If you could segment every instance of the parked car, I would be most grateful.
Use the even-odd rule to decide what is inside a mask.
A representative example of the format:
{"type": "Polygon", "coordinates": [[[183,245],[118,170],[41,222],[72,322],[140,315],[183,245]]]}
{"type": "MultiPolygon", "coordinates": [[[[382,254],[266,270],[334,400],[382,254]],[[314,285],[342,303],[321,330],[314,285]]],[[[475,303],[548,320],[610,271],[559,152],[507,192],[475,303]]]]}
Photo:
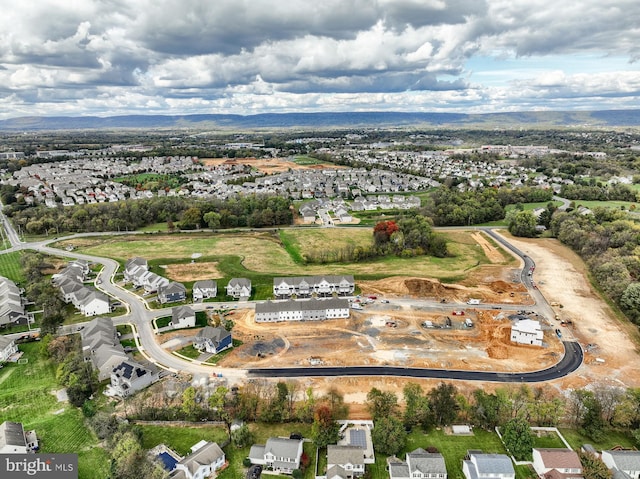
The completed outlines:
{"type": "Polygon", "coordinates": [[[452,315],[462,316],[466,314],[465,313],[464,310],[456,310],[452,312],[452,315]]]}
{"type": "Polygon", "coordinates": [[[557,338],[562,338],[562,331],[561,333],[560,329],[556,329],[555,331],[557,336],[559,337],[557,338]]]}

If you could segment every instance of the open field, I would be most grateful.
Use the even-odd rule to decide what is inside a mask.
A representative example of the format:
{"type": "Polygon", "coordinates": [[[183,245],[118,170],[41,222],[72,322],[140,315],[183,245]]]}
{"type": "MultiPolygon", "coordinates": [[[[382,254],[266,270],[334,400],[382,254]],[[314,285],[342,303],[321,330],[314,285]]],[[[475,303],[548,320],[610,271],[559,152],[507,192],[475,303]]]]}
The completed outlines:
{"type": "Polygon", "coordinates": [[[20,344],[20,350],[24,352],[24,358],[28,359],[27,364],[9,364],[0,370],[0,423],[8,420],[22,422],[26,430],[35,429],[39,439],[42,452],[79,452],[79,460],[80,478],[92,479],[96,477],[106,477],[109,469],[109,460],[106,452],[98,446],[98,441],[91,430],[86,426],[80,410],[65,403],[58,402],[54,392],[58,388],[55,377],[55,367],[40,357],[39,351],[40,343],[20,344]]]}
{"type": "Polygon", "coordinates": [[[24,282],[25,278],[21,268],[20,260],[21,254],[20,252],[12,252],[10,253],[0,255],[0,276],[3,276],[17,283],[24,282]]]}
{"type": "MultiPolygon", "coordinates": [[[[122,262],[134,256],[142,256],[149,260],[162,259],[168,267],[173,259],[177,263],[184,263],[195,254],[203,254],[194,263],[210,262],[213,254],[217,257],[238,257],[246,273],[259,273],[269,277],[281,275],[348,274],[374,279],[388,276],[387,271],[401,272],[411,271],[414,276],[433,277],[448,281],[458,281],[471,269],[480,265],[491,263],[476,240],[465,231],[450,231],[444,233],[450,241],[449,248],[453,256],[445,258],[424,257],[406,258],[391,257],[351,264],[305,265],[297,263],[287,251],[277,234],[270,232],[260,232],[209,234],[151,235],[124,237],[82,238],[61,242],[56,246],[63,247],[71,244],[81,252],[113,258],[122,262]]],[[[371,233],[370,229],[321,229],[291,228],[284,233],[288,243],[302,258],[305,251],[322,246],[333,248],[343,245],[364,242],[371,233]]],[[[220,272],[219,277],[243,276],[240,269],[228,270],[229,263],[221,262],[217,265],[220,272]]],[[[510,256],[505,256],[505,261],[513,261],[510,256]]]]}

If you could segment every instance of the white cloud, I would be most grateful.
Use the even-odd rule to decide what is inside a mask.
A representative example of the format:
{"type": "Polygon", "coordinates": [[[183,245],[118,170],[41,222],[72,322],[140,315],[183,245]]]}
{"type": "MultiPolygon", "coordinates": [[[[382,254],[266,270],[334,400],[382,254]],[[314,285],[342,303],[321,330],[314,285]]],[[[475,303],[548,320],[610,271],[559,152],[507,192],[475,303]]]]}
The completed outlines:
{"type": "Polygon", "coordinates": [[[634,0],[585,0],[569,3],[552,0],[317,0],[189,0],[37,0],[37,8],[28,2],[0,1],[0,101],[2,118],[28,114],[110,114],[132,112],[175,113],[221,111],[237,113],[308,110],[419,110],[482,111],[539,108],[628,107],[638,96],[637,68],[631,63],[628,70],[620,69],[621,57],[633,63],[640,58],[640,4],[634,0]],[[492,58],[502,71],[473,61],[479,58],[492,58]],[[598,58],[588,66],[571,60],[574,56],[598,58]],[[544,60],[552,58],[555,65],[545,68],[544,60]],[[474,62],[473,73],[466,67],[474,62]]]}

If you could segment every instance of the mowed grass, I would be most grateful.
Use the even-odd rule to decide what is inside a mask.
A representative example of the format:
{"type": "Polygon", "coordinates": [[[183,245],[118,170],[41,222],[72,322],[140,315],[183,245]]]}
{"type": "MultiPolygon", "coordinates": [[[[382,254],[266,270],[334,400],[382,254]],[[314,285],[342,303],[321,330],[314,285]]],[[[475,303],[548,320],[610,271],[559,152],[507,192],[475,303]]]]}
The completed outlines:
{"type": "Polygon", "coordinates": [[[172,260],[178,263],[189,260],[194,253],[203,255],[202,261],[219,261],[219,269],[225,278],[246,277],[260,282],[261,278],[268,282],[273,276],[292,275],[350,274],[363,279],[375,279],[393,275],[406,275],[438,278],[444,281],[453,281],[463,277],[468,270],[476,266],[488,263],[488,259],[467,231],[450,231],[442,233],[448,238],[451,257],[437,258],[425,256],[404,259],[393,256],[357,263],[339,263],[320,265],[310,265],[300,264],[299,259],[311,248],[337,248],[350,243],[365,243],[372,233],[369,228],[337,229],[319,229],[293,228],[285,230],[286,245],[282,242],[279,235],[273,232],[212,234],[138,235],[125,238],[121,237],[86,238],[71,241],[80,252],[113,258],[122,262],[134,256],[142,256],[149,260],[161,260],[168,265],[172,260]],[[294,249],[299,253],[294,259],[288,250],[294,249]]]}
{"type": "Polygon", "coordinates": [[[220,445],[226,441],[227,437],[226,428],[218,426],[188,427],[180,426],[182,427],[146,425],[139,425],[142,432],[142,445],[144,449],[150,449],[160,444],[164,444],[172,449],[182,455],[186,455],[190,453],[190,448],[201,440],[216,442],[220,445]]]}
{"type": "Polygon", "coordinates": [[[6,277],[16,283],[20,283],[26,281],[21,266],[20,260],[21,256],[21,252],[10,252],[12,253],[0,254],[0,276],[6,277]]]}
{"type": "Polygon", "coordinates": [[[108,453],[99,447],[97,438],[86,425],[80,410],[65,403],[58,402],[53,392],[59,388],[55,378],[56,367],[43,359],[39,351],[40,343],[20,344],[19,349],[24,352],[23,357],[29,361],[25,364],[7,364],[0,372],[0,423],[7,421],[22,422],[25,430],[35,429],[38,436],[41,452],[68,453],[79,453],[79,478],[90,479],[97,477],[108,477],[109,462],[108,453]]]}

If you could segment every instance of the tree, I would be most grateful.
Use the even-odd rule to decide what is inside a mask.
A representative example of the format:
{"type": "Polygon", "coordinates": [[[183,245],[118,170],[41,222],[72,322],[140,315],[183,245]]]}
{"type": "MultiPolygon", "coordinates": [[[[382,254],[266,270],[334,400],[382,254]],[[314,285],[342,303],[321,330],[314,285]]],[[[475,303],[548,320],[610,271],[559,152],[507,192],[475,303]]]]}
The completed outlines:
{"type": "Polygon", "coordinates": [[[449,425],[456,419],[459,408],[458,404],[456,400],[457,389],[453,384],[441,383],[439,386],[431,390],[428,394],[431,408],[431,412],[433,423],[439,426],[449,425]]]}
{"type": "Polygon", "coordinates": [[[195,419],[200,409],[196,401],[196,389],[192,386],[188,386],[184,391],[182,395],[182,404],[181,408],[186,417],[192,420],[195,419]]]}
{"type": "Polygon", "coordinates": [[[385,392],[381,391],[376,388],[372,388],[367,395],[367,408],[373,419],[375,421],[380,418],[398,414],[397,413],[398,406],[397,397],[393,392],[385,392]]]}
{"type": "Polygon", "coordinates": [[[411,428],[417,425],[426,425],[429,414],[429,406],[427,397],[426,397],[422,388],[418,383],[409,383],[404,387],[403,392],[405,407],[403,418],[405,428],[411,428]]]}
{"type": "Polygon", "coordinates": [[[243,425],[231,432],[231,440],[234,445],[238,448],[244,448],[254,443],[254,437],[249,428],[245,423],[243,425]]]}
{"type": "Polygon", "coordinates": [[[202,213],[200,208],[195,207],[191,207],[186,210],[183,214],[180,224],[180,229],[196,229],[200,227],[202,220],[202,213]]]}
{"type": "Polygon", "coordinates": [[[583,468],[583,475],[585,479],[611,479],[612,474],[604,463],[600,459],[589,453],[585,453],[581,451],[578,451],[578,455],[583,468]]]}
{"type": "Polygon", "coordinates": [[[509,211],[506,218],[509,232],[515,236],[524,237],[532,237],[536,236],[537,232],[536,228],[537,220],[534,214],[530,211],[519,211],[514,209],[514,210],[509,211]]]}
{"type": "Polygon", "coordinates": [[[477,388],[473,393],[475,400],[475,407],[473,411],[474,423],[481,427],[490,430],[502,423],[507,412],[507,404],[503,395],[489,394],[477,388]]]}
{"type": "Polygon", "coordinates": [[[630,282],[622,294],[620,301],[621,306],[634,318],[640,317],[640,282],[630,282]]]}
{"type": "Polygon", "coordinates": [[[381,221],[376,224],[373,229],[374,241],[376,245],[387,243],[395,232],[399,230],[399,228],[395,221],[381,221]]]}
{"type": "Polygon", "coordinates": [[[323,448],[330,444],[337,443],[339,436],[339,424],[334,420],[331,409],[325,404],[321,404],[316,409],[314,415],[314,420],[311,431],[311,436],[317,448],[323,448]]]}
{"type": "Polygon", "coordinates": [[[235,417],[237,399],[227,388],[219,385],[209,398],[209,408],[211,409],[216,420],[224,422],[227,429],[228,437],[231,438],[231,426],[235,417]]]}
{"type": "Polygon", "coordinates": [[[407,434],[401,421],[395,417],[391,416],[389,417],[383,417],[376,421],[372,433],[372,441],[374,444],[374,449],[378,452],[385,455],[394,455],[398,453],[406,446],[407,434]]]}
{"type": "Polygon", "coordinates": [[[531,452],[533,447],[534,441],[529,424],[523,418],[513,418],[506,423],[502,429],[502,433],[503,441],[507,450],[518,460],[525,460],[531,452]]]}

